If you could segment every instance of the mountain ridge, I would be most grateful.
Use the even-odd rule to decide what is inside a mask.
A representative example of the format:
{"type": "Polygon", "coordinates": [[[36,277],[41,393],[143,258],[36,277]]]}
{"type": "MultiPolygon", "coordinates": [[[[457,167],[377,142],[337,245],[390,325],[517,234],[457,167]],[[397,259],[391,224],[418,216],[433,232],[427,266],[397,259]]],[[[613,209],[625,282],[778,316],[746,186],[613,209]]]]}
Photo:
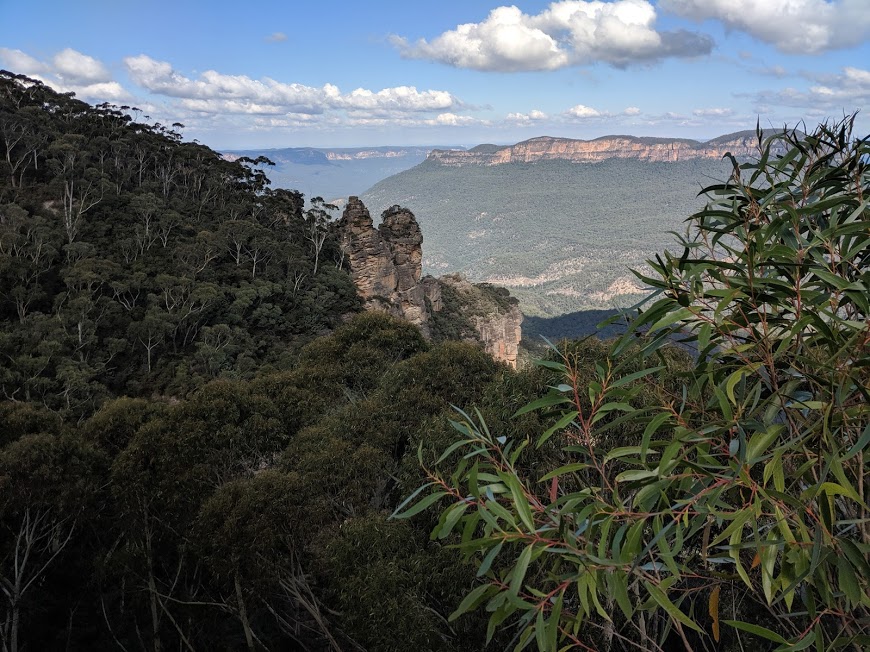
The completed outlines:
{"type": "Polygon", "coordinates": [[[563,160],[576,163],[597,162],[613,158],[625,158],[659,162],[672,162],[696,159],[720,159],[728,153],[741,158],[755,156],[758,151],[758,139],[756,130],[746,130],[724,135],[705,141],[680,138],[640,137],[628,135],[608,135],[589,140],[547,136],[534,137],[512,145],[500,146],[485,144],[466,150],[432,150],[426,160],[444,166],[460,167],[470,165],[490,166],[514,163],[533,163],[546,160],[563,160]]]}

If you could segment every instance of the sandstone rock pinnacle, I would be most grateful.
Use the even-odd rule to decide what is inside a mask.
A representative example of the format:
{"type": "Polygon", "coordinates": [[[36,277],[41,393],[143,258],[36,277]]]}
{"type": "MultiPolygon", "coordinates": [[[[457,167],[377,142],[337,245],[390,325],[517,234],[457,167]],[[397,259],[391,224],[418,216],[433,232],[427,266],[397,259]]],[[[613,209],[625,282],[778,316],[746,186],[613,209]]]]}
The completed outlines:
{"type": "Polygon", "coordinates": [[[381,225],[376,229],[368,210],[358,197],[351,196],[336,227],[341,247],[349,263],[351,277],[368,310],[381,311],[403,318],[416,325],[427,339],[431,338],[433,313],[439,313],[444,307],[441,290],[446,287],[461,299],[460,313],[472,326],[473,339],[478,342],[496,359],[516,367],[522,317],[515,300],[494,302],[486,297],[493,292],[489,285],[487,291],[455,275],[438,279],[422,275],[422,232],[412,212],[396,205],[383,212],[381,225]]]}

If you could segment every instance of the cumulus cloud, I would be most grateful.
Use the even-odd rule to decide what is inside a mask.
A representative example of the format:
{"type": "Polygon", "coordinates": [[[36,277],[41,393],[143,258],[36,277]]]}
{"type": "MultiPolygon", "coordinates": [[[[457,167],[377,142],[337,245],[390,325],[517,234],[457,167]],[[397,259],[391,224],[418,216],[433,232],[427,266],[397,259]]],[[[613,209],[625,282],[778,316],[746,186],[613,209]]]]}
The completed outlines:
{"type": "Polygon", "coordinates": [[[77,94],[75,95],[80,99],[92,102],[97,102],[106,101],[116,103],[131,100],[133,96],[119,83],[115,81],[106,82],[75,86],[75,85],[68,88],[77,94]]]}
{"type": "Polygon", "coordinates": [[[480,121],[470,116],[464,116],[448,112],[437,115],[435,118],[427,121],[427,124],[438,126],[466,126],[479,123],[480,121]]]}
{"type": "Polygon", "coordinates": [[[573,65],[583,65],[602,62],[618,67],[624,67],[634,63],[655,61],[668,57],[683,57],[707,54],[712,50],[712,40],[707,36],[683,30],[673,31],[659,31],[655,30],[656,10],[648,0],[618,0],[606,3],[596,0],[563,0],[550,4],[546,10],[534,15],[526,14],[514,6],[496,7],[482,22],[462,24],[430,40],[420,39],[412,44],[405,37],[393,36],[392,41],[404,57],[434,60],[461,68],[506,72],[552,70],[573,65]]]}
{"type": "Polygon", "coordinates": [[[112,76],[107,67],[99,60],[72,49],[68,48],[56,53],[50,62],[40,61],[22,51],[0,48],[0,63],[12,72],[23,74],[49,85],[60,92],[74,92],[78,98],[94,102],[107,101],[116,102],[125,101],[131,98],[130,93],[117,82],[112,80],[112,76]]]}
{"type": "Polygon", "coordinates": [[[112,75],[103,63],[92,57],[79,52],[70,48],[66,48],[55,55],[52,61],[55,74],[65,81],[74,84],[86,85],[110,82],[112,75]]]}
{"type": "Polygon", "coordinates": [[[144,54],[123,59],[130,78],[138,85],[153,93],[180,99],[186,108],[209,113],[270,114],[289,113],[318,114],[337,109],[365,111],[371,114],[401,112],[434,112],[458,108],[461,103],[449,92],[437,90],[418,91],[414,86],[402,86],[373,91],[361,87],[344,95],[336,85],[326,84],[320,88],[294,83],[286,83],[267,78],[259,80],[243,75],[226,75],[213,70],[205,71],[196,79],[192,79],[174,70],[170,63],[156,60],[144,54]]]}
{"type": "Polygon", "coordinates": [[[521,123],[531,123],[545,120],[549,117],[545,112],[535,109],[526,114],[527,113],[508,113],[505,119],[510,122],[521,123]]]}
{"type": "Polygon", "coordinates": [[[370,90],[359,88],[346,95],[341,95],[335,99],[336,106],[355,109],[423,112],[443,110],[456,106],[457,101],[449,92],[436,90],[418,91],[415,87],[402,86],[386,89],[376,92],[370,90]]]}
{"type": "Polygon", "coordinates": [[[267,36],[265,40],[269,42],[282,42],[287,41],[288,37],[285,33],[281,32],[275,32],[267,36]]]}
{"type": "Polygon", "coordinates": [[[624,115],[629,116],[636,116],[641,114],[641,110],[637,107],[632,106],[626,108],[623,112],[624,115]]]}
{"type": "Polygon", "coordinates": [[[580,104],[578,104],[566,111],[566,115],[569,117],[582,120],[605,117],[609,116],[609,113],[600,111],[594,108],[580,104]]]}
{"type": "Polygon", "coordinates": [[[662,0],[659,5],[662,9],[696,21],[717,20],[728,28],[741,31],[772,45],[783,52],[797,54],[815,54],[830,50],[851,47],[870,38],[870,14],[866,0],[757,0],[662,0]]]}
{"type": "Polygon", "coordinates": [[[50,72],[50,67],[46,64],[21,51],[16,49],[0,48],[0,61],[5,69],[18,74],[23,74],[32,78],[36,78],[40,75],[50,72]]]}
{"type": "Polygon", "coordinates": [[[256,80],[243,75],[225,75],[212,70],[206,71],[196,80],[188,78],[174,70],[170,63],[156,60],[144,54],[125,58],[124,63],[133,82],[152,93],[187,100],[200,100],[195,104],[201,111],[216,112],[226,111],[228,107],[235,107],[234,113],[256,113],[258,106],[284,107],[284,112],[321,113],[331,98],[337,97],[340,91],[334,86],[327,84],[320,88],[316,88],[294,83],[286,84],[267,78],[256,80]]]}

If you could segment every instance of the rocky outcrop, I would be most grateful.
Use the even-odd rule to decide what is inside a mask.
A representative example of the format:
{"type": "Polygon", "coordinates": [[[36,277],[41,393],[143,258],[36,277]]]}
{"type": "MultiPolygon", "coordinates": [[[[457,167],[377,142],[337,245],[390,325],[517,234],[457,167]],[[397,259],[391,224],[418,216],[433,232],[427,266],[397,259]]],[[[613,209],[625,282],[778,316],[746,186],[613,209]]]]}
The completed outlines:
{"type": "Polygon", "coordinates": [[[459,274],[441,276],[438,280],[445,292],[449,292],[458,300],[461,315],[473,326],[475,340],[479,341],[491,356],[516,368],[522,334],[521,326],[523,318],[516,299],[510,296],[508,290],[485,283],[473,284],[459,274]]]}
{"type": "Polygon", "coordinates": [[[459,320],[470,325],[470,334],[465,338],[477,341],[496,359],[516,367],[521,333],[522,316],[516,302],[504,289],[485,284],[474,285],[458,276],[450,276],[439,279],[430,276],[422,277],[422,233],[412,211],[398,206],[391,207],[382,214],[382,222],[376,229],[368,210],[358,198],[351,196],[336,227],[341,247],[349,264],[352,279],[367,310],[382,311],[407,320],[419,327],[425,338],[432,338],[433,314],[438,314],[442,324],[445,320],[459,320]],[[459,300],[445,305],[443,292],[459,300]]]}
{"type": "Polygon", "coordinates": [[[671,162],[702,158],[721,159],[727,152],[738,158],[758,156],[757,138],[755,131],[731,134],[705,142],[686,139],[641,138],[630,136],[607,136],[588,141],[553,137],[538,137],[510,146],[498,147],[490,145],[479,146],[467,151],[445,150],[433,150],[426,160],[447,166],[480,165],[491,166],[512,163],[530,163],[548,160],[562,160],[579,163],[595,162],[613,158],[629,158],[654,162],[671,162]]]}
{"type": "Polygon", "coordinates": [[[358,197],[351,196],[337,225],[341,246],[348,260],[352,278],[368,310],[379,310],[404,318],[419,327],[425,336],[429,337],[428,314],[425,303],[425,291],[420,282],[422,273],[422,233],[412,213],[395,205],[384,212],[382,223],[376,230],[368,210],[358,197]]]}
{"type": "Polygon", "coordinates": [[[473,318],[473,322],[478,332],[480,340],[485,350],[495,359],[506,363],[513,368],[517,367],[519,352],[519,346],[522,336],[521,326],[523,318],[518,306],[514,306],[504,313],[494,313],[488,316],[473,318]]]}

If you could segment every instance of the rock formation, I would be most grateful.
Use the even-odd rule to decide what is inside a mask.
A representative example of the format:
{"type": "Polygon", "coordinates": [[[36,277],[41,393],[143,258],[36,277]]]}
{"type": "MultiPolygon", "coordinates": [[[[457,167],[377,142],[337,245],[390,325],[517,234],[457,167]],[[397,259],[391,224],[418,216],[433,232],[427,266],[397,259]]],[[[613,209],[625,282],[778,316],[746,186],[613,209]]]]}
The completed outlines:
{"type": "Polygon", "coordinates": [[[724,136],[705,142],[686,139],[642,138],[630,136],[606,136],[591,141],[549,137],[538,137],[510,146],[481,145],[466,151],[448,150],[433,150],[426,159],[445,166],[479,165],[490,166],[512,163],[527,163],[548,160],[564,160],[577,163],[601,161],[612,158],[633,158],[646,161],[670,162],[701,158],[720,159],[727,151],[736,157],[749,157],[758,155],[757,138],[755,132],[751,131],[724,136]]]}
{"type": "Polygon", "coordinates": [[[477,341],[496,359],[516,367],[522,319],[517,303],[506,291],[485,284],[475,285],[455,275],[438,279],[430,276],[422,277],[422,233],[412,212],[396,205],[382,213],[382,222],[376,230],[368,210],[358,197],[351,196],[336,227],[341,247],[348,261],[352,278],[367,310],[382,311],[405,319],[418,326],[426,338],[432,338],[432,315],[446,310],[441,292],[446,290],[459,299],[458,306],[451,306],[460,313],[449,317],[469,323],[474,331],[470,339],[477,341]]]}
{"type": "Polygon", "coordinates": [[[411,211],[394,206],[383,213],[383,224],[376,230],[368,210],[358,197],[351,196],[337,225],[342,249],[347,257],[353,281],[368,310],[379,310],[404,318],[418,326],[425,336],[429,337],[428,314],[425,304],[425,290],[421,283],[422,265],[422,233],[411,211]]]}
{"type": "Polygon", "coordinates": [[[506,289],[493,286],[487,283],[473,284],[458,274],[444,275],[438,279],[440,285],[458,298],[462,314],[475,329],[475,338],[492,357],[516,368],[518,359],[519,345],[522,335],[521,325],[523,318],[516,299],[510,296],[506,289]]]}

